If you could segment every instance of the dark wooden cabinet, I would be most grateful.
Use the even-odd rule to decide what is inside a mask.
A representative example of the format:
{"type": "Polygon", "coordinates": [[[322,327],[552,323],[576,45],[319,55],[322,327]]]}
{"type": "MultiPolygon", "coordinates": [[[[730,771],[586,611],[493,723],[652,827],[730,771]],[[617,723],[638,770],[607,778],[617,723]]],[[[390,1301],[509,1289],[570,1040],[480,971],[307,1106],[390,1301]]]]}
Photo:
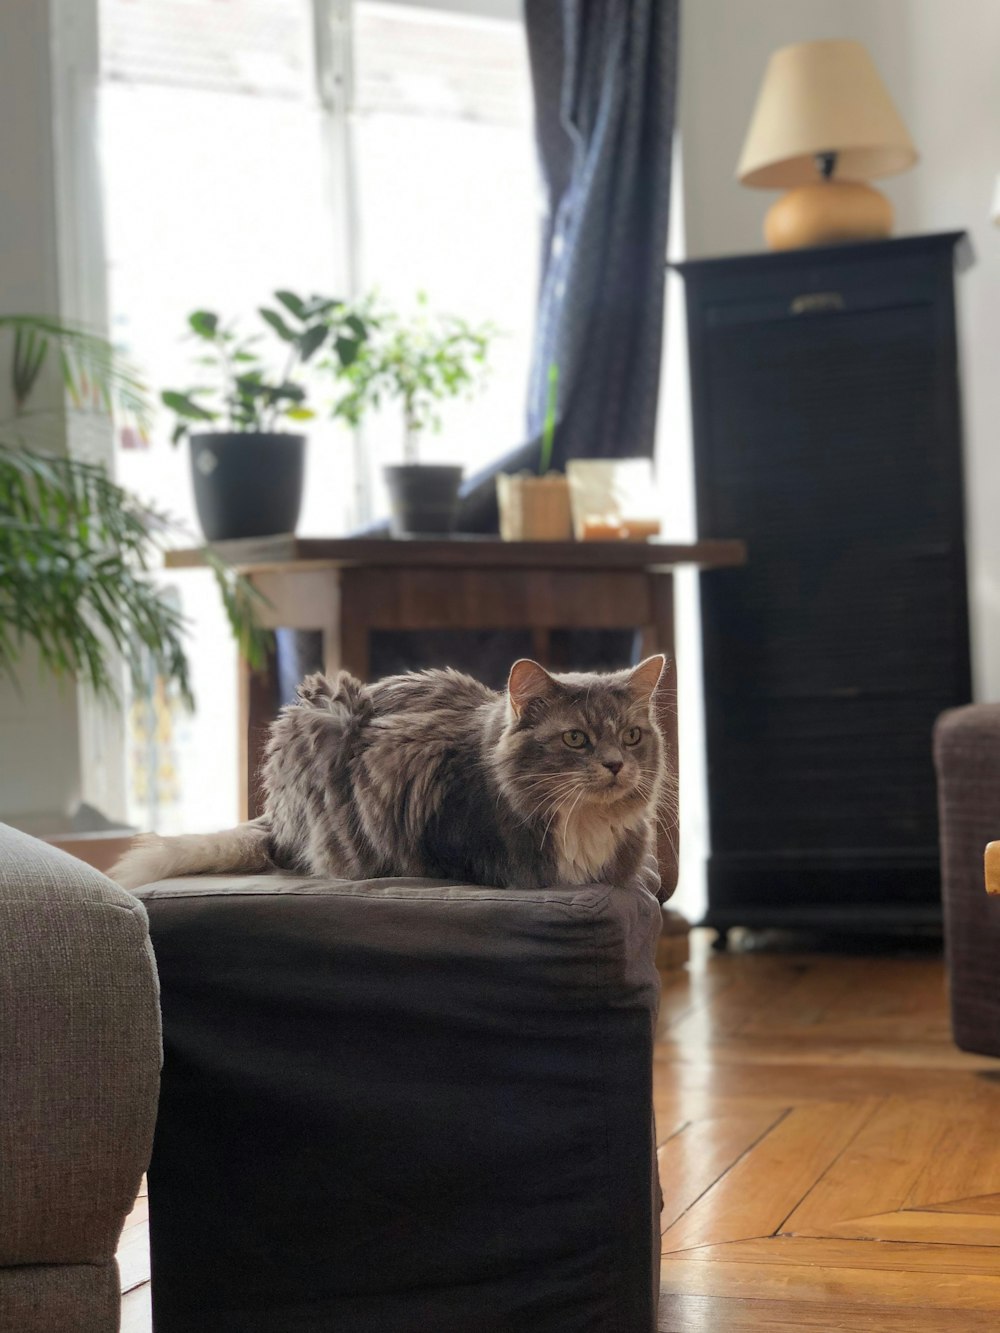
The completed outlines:
{"type": "Polygon", "coordinates": [[[703,579],[701,588],[711,833],[709,925],[903,927],[936,923],[941,919],[935,786],[930,731],[939,712],[971,698],[959,385],[954,299],[955,264],[969,256],[962,233],[847,246],[683,263],[688,319],[699,531],[737,533],[748,543],[748,565],[703,579]]]}

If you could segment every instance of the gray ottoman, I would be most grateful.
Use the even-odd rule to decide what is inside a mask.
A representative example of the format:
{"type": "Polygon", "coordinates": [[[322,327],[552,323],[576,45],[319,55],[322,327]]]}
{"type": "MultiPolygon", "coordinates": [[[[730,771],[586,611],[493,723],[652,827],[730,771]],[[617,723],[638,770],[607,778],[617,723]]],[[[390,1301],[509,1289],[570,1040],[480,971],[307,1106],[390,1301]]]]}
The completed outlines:
{"type": "Polygon", "coordinates": [[[653,960],[661,913],[651,896],[609,887],[514,892],[411,879],[357,883],[273,876],[170,881],[143,890],[161,980],[165,1068],[149,1183],[154,1317],[157,1333],[549,1333],[647,1333],[655,1328],[660,1246],[651,1085],[658,979],[653,960]]]}

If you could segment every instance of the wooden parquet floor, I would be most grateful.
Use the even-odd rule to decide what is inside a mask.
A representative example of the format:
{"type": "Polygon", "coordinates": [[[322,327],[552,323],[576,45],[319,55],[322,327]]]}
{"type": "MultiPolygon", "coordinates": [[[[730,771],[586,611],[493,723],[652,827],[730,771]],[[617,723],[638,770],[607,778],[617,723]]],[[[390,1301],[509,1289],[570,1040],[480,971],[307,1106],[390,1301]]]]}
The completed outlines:
{"type": "Polygon", "coordinates": [[[708,955],[704,938],[696,940],[688,973],[665,974],[655,1074],[659,1154],[664,1198],[660,1333],[781,1333],[853,1330],[919,1333],[1000,1330],[1000,1061],[960,1053],[951,1040],[940,959],[761,954],[708,955]]]}
{"type": "MultiPolygon", "coordinates": [[[[1000,1061],[962,1054],[950,1041],[942,962],[938,958],[768,954],[711,955],[705,936],[694,934],[689,968],[664,974],[654,1080],[664,1212],[660,1333],[1000,1333],[1000,1061]]],[[[123,1333],[150,1331],[145,1199],[140,1198],[122,1239],[123,1333]]]]}

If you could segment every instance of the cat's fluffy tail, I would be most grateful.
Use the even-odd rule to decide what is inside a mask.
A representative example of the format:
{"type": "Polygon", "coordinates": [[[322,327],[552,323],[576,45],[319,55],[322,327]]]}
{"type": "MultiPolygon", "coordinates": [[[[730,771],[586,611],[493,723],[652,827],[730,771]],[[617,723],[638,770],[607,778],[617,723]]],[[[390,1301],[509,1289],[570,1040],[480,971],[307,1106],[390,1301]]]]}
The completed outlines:
{"type": "Polygon", "coordinates": [[[110,877],[126,889],[134,889],[163,879],[200,874],[239,874],[260,873],[275,868],[269,854],[269,829],[264,819],[257,819],[219,833],[165,837],[151,834],[141,836],[109,872],[110,877]]]}

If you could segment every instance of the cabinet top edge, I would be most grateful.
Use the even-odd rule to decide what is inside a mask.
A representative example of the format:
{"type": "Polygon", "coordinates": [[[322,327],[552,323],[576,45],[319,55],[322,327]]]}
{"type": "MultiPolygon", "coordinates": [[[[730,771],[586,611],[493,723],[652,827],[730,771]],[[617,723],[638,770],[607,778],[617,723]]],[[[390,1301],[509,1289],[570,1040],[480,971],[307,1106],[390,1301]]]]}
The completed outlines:
{"type": "Polygon", "coordinates": [[[771,266],[789,269],[843,261],[877,261],[895,257],[953,251],[956,271],[963,272],[972,266],[976,258],[967,231],[951,231],[871,241],[774,251],[763,250],[735,255],[709,256],[670,262],[666,266],[685,278],[705,272],[733,271],[758,267],[765,262],[771,266]]]}

